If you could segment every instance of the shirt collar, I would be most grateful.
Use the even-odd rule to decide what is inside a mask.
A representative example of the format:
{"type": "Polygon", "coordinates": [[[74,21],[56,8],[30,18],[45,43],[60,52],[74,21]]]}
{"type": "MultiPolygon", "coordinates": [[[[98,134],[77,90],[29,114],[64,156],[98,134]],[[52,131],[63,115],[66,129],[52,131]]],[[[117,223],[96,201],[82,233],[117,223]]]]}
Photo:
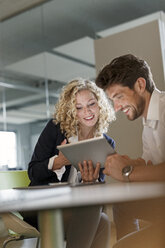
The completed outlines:
{"type": "Polygon", "coordinates": [[[73,136],[68,139],[69,141],[69,143],[73,143],[78,142],[78,136],[73,136]]]}
{"type": "Polygon", "coordinates": [[[155,89],[152,94],[150,100],[148,111],[147,116],[147,120],[145,121],[150,120],[159,120],[159,105],[160,91],[157,89],[155,89]]]}
{"type": "Polygon", "coordinates": [[[143,126],[147,126],[153,129],[156,129],[157,127],[158,120],[145,120],[145,118],[143,118],[143,126]]]}
{"type": "Polygon", "coordinates": [[[147,116],[147,119],[143,118],[143,125],[146,126],[147,126],[154,129],[157,127],[157,123],[159,119],[159,105],[160,91],[157,89],[155,89],[152,94],[150,100],[147,116]]]}

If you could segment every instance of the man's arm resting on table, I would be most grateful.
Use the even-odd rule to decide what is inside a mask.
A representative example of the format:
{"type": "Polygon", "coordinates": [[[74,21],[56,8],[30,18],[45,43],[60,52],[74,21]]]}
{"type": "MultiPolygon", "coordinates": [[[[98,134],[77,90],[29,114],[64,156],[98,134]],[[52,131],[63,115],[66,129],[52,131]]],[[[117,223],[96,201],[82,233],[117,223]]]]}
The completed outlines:
{"type": "Polygon", "coordinates": [[[165,162],[155,165],[153,165],[150,161],[146,164],[145,160],[141,158],[135,159],[130,159],[128,156],[124,155],[120,155],[116,153],[116,154],[108,156],[105,163],[105,168],[103,172],[103,173],[116,179],[120,181],[125,181],[123,176],[122,173],[122,169],[125,167],[130,165],[133,166],[133,170],[129,176],[129,181],[135,182],[146,181],[165,181],[165,162]]]}
{"type": "Polygon", "coordinates": [[[137,166],[134,167],[134,169],[129,178],[131,182],[132,181],[165,181],[165,162],[155,165],[137,166]]]}

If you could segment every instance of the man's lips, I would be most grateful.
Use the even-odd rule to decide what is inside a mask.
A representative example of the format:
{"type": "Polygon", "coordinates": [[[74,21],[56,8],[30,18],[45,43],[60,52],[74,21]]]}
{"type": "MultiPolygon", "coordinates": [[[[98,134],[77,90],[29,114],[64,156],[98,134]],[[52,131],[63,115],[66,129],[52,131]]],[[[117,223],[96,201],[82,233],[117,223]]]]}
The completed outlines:
{"type": "Polygon", "coordinates": [[[122,113],[123,111],[125,114],[129,114],[128,113],[130,109],[129,107],[126,107],[122,109],[122,113]]]}

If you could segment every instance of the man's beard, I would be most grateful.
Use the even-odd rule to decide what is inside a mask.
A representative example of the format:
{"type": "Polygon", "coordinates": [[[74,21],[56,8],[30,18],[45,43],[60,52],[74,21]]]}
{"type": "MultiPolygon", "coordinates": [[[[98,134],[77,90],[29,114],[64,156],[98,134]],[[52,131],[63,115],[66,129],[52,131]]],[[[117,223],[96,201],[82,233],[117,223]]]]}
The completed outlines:
{"type": "Polygon", "coordinates": [[[142,116],[143,112],[144,112],[145,104],[145,99],[141,96],[137,95],[139,96],[134,96],[137,97],[137,101],[136,108],[133,108],[132,111],[132,116],[127,116],[128,119],[132,121],[135,120],[141,116],[142,116]]]}

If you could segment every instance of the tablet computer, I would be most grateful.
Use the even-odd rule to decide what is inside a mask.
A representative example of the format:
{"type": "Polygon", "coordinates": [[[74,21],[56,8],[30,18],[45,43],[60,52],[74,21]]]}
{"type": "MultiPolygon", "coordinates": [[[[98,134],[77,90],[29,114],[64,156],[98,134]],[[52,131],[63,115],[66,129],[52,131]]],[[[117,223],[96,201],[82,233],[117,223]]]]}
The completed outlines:
{"type": "Polygon", "coordinates": [[[98,137],[85,140],[74,143],[67,144],[58,146],[57,147],[63,154],[71,163],[74,166],[79,170],[78,163],[83,161],[86,160],[92,160],[93,162],[94,167],[95,167],[97,162],[100,162],[102,168],[103,167],[107,156],[108,155],[115,153],[115,151],[104,136],[100,136],[102,137],[98,137]]]}

